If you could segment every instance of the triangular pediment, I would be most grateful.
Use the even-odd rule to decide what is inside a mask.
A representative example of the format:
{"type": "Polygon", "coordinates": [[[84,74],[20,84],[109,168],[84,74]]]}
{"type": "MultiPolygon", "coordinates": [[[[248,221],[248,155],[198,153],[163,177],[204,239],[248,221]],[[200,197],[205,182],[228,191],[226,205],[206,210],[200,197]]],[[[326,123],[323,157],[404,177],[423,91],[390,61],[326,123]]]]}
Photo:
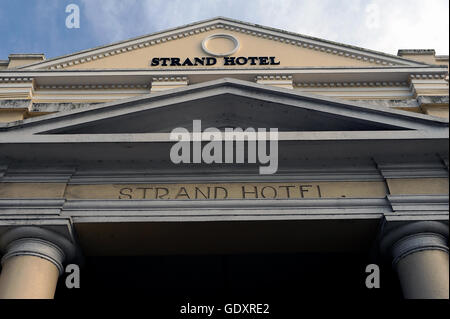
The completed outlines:
{"type": "Polygon", "coordinates": [[[122,134],[167,133],[178,127],[183,127],[191,131],[193,120],[201,120],[203,128],[214,127],[221,129],[239,127],[245,129],[249,127],[258,128],[276,128],[282,132],[322,132],[379,131],[420,130],[430,132],[448,130],[448,121],[428,116],[384,108],[378,108],[310,95],[306,95],[287,89],[283,89],[232,79],[221,79],[164,92],[151,94],[141,97],[103,104],[74,111],[62,112],[14,123],[0,125],[0,135],[69,135],[122,134]]]}
{"type": "Polygon", "coordinates": [[[154,70],[169,69],[265,68],[304,67],[378,67],[397,65],[416,66],[421,66],[425,64],[392,55],[293,33],[220,17],[196,23],[105,46],[83,51],[22,67],[20,69],[57,69],[72,70],[95,69],[150,69],[154,70]]]}

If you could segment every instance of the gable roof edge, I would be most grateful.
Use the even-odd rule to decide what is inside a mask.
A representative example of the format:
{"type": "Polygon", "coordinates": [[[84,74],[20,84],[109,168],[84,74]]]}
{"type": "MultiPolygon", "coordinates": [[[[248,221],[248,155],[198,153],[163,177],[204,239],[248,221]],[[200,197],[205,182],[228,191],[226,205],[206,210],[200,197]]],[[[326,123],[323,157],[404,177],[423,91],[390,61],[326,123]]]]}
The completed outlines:
{"type": "MultiPolygon", "coordinates": [[[[181,30],[195,27],[200,30],[193,31],[196,33],[203,32],[209,27],[216,25],[230,30],[230,26],[220,24],[229,24],[240,25],[240,29],[244,27],[263,30],[267,32],[285,34],[288,39],[272,37],[275,41],[292,41],[292,37],[299,38],[295,41],[311,42],[306,48],[316,50],[320,50],[332,54],[337,54],[343,57],[361,60],[364,59],[378,61],[381,66],[386,65],[396,65],[392,62],[396,62],[398,65],[419,66],[430,66],[428,64],[400,57],[386,53],[363,48],[305,35],[288,31],[232,19],[223,17],[217,17],[176,27],[121,41],[84,50],[38,62],[18,67],[17,69],[28,69],[32,70],[43,66],[57,69],[64,68],[69,63],[74,60],[80,62],[77,58],[81,59],[92,55],[95,59],[104,58],[107,51],[112,52],[121,51],[117,54],[149,46],[146,42],[161,35],[163,40],[171,37],[175,31],[182,32],[181,30]],[[364,52],[358,54],[357,52],[364,52]]],[[[248,30],[247,33],[258,36],[257,30],[248,30]]]]}

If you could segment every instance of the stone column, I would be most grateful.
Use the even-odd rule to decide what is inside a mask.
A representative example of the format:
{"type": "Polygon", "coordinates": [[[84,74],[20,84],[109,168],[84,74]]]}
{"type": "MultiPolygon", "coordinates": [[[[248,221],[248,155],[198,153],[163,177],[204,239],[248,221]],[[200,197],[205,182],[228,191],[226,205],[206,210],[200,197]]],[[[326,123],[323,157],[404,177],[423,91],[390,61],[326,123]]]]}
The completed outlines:
{"type": "Polygon", "coordinates": [[[1,261],[2,267],[2,271],[0,275],[0,299],[49,299],[53,298],[55,293],[58,277],[64,272],[63,263],[68,260],[74,257],[75,249],[72,243],[62,236],[56,233],[37,227],[19,227],[14,228],[3,235],[0,240],[0,248],[4,253],[1,261]]]}
{"type": "Polygon", "coordinates": [[[448,238],[448,226],[441,222],[427,221],[408,223],[392,229],[385,234],[382,239],[380,245],[381,252],[392,260],[392,264],[398,275],[405,299],[449,299],[449,269],[448,238]]]}

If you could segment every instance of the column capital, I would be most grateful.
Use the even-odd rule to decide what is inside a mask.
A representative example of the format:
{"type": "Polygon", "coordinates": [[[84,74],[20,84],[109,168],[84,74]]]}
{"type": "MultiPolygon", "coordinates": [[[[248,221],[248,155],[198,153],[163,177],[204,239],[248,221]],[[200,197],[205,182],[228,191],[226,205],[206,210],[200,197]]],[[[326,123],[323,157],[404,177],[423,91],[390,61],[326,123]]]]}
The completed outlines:
{"type": "Polygon", "coordinates": [[[403,258],[415,252],[426,250],[441,250],[448,253],[448,244],[449,228],[447,224],[436,221],[420,221],[416,222],[412,222],[392,228],[384,233],[381,238],[379,246],[382,256],[386,258],[392,258],[392,264],[395,265],[403,258]]]}
{"type": "Polygon", "coordinates": [[[63,272],[63,263],[70,261],[75,258],[76,252],[75,245],[71,243],[68,239],[57,233],[43,228],[31,226],[24,226],[11,229],[2,235],[0,239],[0,250],[4,255],[1,260],[2,265],[8,259],[15,256],[33,256],[45,259],[53,263],[58,269],[60,276],[63,272]]]}

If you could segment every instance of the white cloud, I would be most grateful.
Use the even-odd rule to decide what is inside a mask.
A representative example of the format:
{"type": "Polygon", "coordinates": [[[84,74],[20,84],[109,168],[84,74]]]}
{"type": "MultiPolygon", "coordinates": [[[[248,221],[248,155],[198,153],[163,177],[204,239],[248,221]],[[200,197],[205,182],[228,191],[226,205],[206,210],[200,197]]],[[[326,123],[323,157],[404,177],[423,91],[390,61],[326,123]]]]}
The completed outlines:
{"type": "MultiPolygon", "coordinates": [[[[135,30],[136,26],[130,23],[129,17],[135,13],[129,9],[140,5],[135,0],[103,1],[82,0],[81,2],[83,5],[81,9],[83,18],[87,19],[87,26],[92,28],[95,36],[102,40],[111,41],[116,41],[123,40],[129,37],[130,31],[135,30]]],[[[135,25],[143,17],[134,17],[135,25]]]]}
{"type": "Polygon", "coordinates": [[[175,27],[220,15],[312,36],[394,54],[401,48],[435,48],[438,54],[448,54],[449,50],[449,5],[448,0],[350,0],[343,1],[329,0],[224,0],[158,0],[138,1],[134,0],[104,1],[82,0],[85,17],[96,35],[104,44],[166,29],[175,27]]]}
{"type": "Polygon", "coordinates": [[[361,44],[379,50],[395,53],[397,49],[408,48],[434,48],[438,54],[448,54],[449,50],[449,14],[448,16],[449,5],[448,1],[430,0],[426,1],[416,0],[403,1],[382,0],[374,2],[379,6],[381,21],[380,27],[367,32],[365,40],[361,34],[361,44]]]}

